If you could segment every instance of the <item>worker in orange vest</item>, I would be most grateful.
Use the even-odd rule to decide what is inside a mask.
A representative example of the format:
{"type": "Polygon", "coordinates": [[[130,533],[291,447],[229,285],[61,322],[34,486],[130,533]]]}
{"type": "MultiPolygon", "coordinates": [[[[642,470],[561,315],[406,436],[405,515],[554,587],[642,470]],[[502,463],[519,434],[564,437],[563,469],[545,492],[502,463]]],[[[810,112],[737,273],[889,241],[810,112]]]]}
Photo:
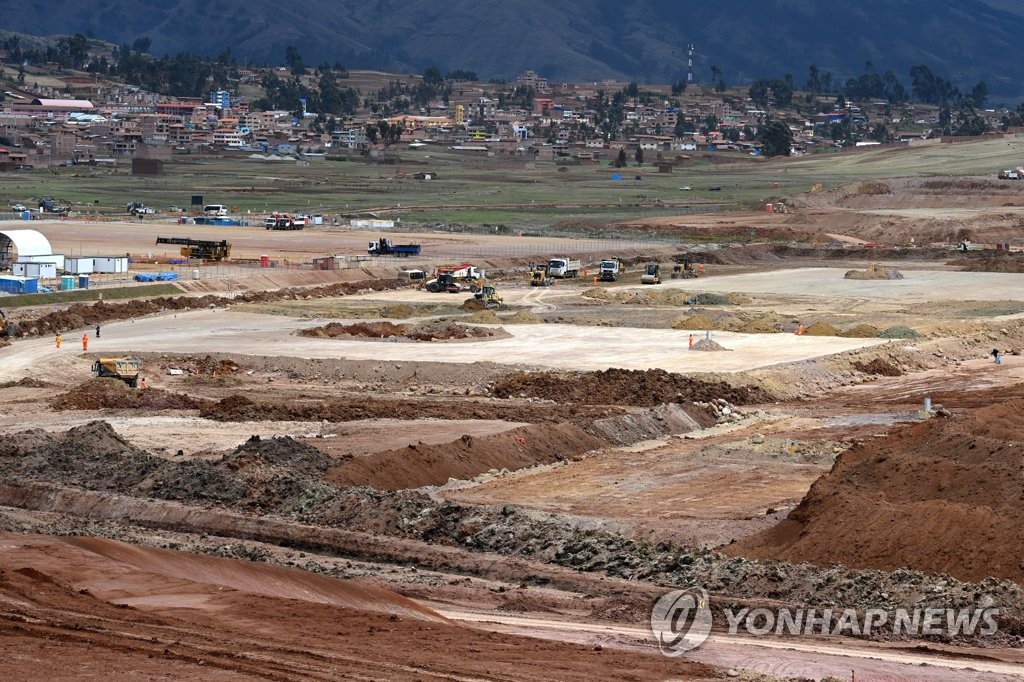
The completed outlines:
{"type": "Polygon", "coordinates": [[[82,337],[82,343],[83,351],[87,351],[88,349],[88,338],[87,334],[84,333],[82,337]]]}
{"type": "Polygon", "coordinates": [[[692,332],[689,336],[689,349],[692,350],[694,342],[693,339],[693,335],[692,332]]]}
{"type": "Polygon", "coordinates": [[[62,338],[60,334],[57,334],[55,340],[57,350],[61,348],[62,341],[62,338]]]}
{"type": "Polygon", "coordinates": [[[145,377],[141,378],[140,388],[144,390],[147,389],[147,383],[145,377]]]}
{"type": "Polygon", "coordinates": [[[800,323],[797,328],[796,335],[803,335],[804,331],[804,328],[802,323],[800,323]]]}

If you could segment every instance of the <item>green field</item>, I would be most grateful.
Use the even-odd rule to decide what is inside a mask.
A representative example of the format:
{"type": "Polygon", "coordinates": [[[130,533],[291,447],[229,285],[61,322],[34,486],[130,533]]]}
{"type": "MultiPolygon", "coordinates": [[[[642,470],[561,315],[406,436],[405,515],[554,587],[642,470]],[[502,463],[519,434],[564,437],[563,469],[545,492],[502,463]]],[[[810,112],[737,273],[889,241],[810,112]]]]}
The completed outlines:
{"type": "Polygon", "coordinates": [[[175,296],[181,294],[182,290],[172,284],[163,283],[159,284],[124,287],[114,287],[99,289],[86,289],[6,296],[1,299],[4,308],[11,309],[26,306],[53,305],[63,305],[102,300],[106,301],[163,296],[175,296]]]}
{"type": "Polygon", "coordinates": [[[360,160],[320,160],[303,167],[291,162],[196,156],[177,157],[165,165],[166,175],[152,178],[133,177],[125,167],[114,170],[77,167],[0,174],[0,198],[34,207],[39,196],[48,195],[72,203],[77,214],[121,215],[128,201],[141,201],[164,212],[172,205],[187,209],[191,194],[201,194],[207,203],[225,203],[241,213],[265,213],[274,210],[319,213],[328,216],[371,212],[418,226],[447,223],[541,229],[567,221],[598,225],[618,221],[696,211],[753,208],[764,202],[804,193],[817,183],[828,187],[859,179],[933,175],[986,175],[992,177],[1000,168],[1019,166],[1024,155],[1024,140],[1001,139],[979,143],[955,144],[766,160],[733,155],[731,163],[697,162],[664,175],[651,165],[615,170],[605,163],[563,166],[550,162],[503,161],[478,157],[468,158],[438,146],[395,152],[394,164],[360,160]],[[435,180],[416,180],[411,176],[419,171],[435,174],[435,180]]]}

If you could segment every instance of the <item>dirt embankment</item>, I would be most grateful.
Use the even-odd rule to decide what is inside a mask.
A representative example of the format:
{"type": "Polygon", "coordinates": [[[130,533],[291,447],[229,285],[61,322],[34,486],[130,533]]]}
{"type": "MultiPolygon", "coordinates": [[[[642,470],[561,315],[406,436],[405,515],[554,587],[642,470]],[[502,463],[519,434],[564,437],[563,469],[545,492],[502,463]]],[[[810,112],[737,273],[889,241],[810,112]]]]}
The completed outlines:
{"type": "Polygon", "coordinates": [[[886,437],[860,443],[841,455],[831,471],[816,482],[798,507],[779,525],[727,548],[729,555],[811,562],[822,566],[838,562],[851,566],[892,570],[904,567],[949,574],[964,580],[982,580],[992,575],[1024,584],[1024,535],[1020,530],[1024,520],[1024,471],[1021,467],[1020,433],[1024,426],[1024,399],[1019,398],[979,409],[969,416],[958,415],[899,428],[886,437]]]}
{"type": "Polygon", "coordinates": [[[363,398],[299,402],[292,400],[253,400],[243,395],[235,394],[201,408],[200,416],[221,421],[320,421],[339,422],[380,418],[409,419],[426,418],[449,419],[494,419],[515,422],[552,423],[575,419],[599,418],[622,412],[621,408],[591,406],[514,404],[467,399],[385,399],[363,398]]]}
{"type": "Polygon", "coordinates": [[[343,296],[365,291],[377,291],[400,288],[408,285],[408,281],[396,278],[339,283],[319,287],[282,289],[274,291],[247,291],[234,296],[205,295],[201,296],[174,296],[132,300],[121,303],[113,303],[102,301],[87,304],[81,303],[70,305],[66,309],[48,313],[37,317],[18,320],[15,337],[44,336],[103,324],[107,322],[134,318],[171,311],[182,311],[225,306],[240,303],[264,303],[286,300],[299,300],[343,296]]]}
{"type": "Polygon", "coordinates": [[[492,469],[512,470],[569,459],[607,444],[571,423],[523,427],[502,433],[479,437],[463,436],[461,440],[442,444],[411,444],[406,448],[377,453],[366,457],[350,458],[326,472],[325,481],[340,486],[369,485],[377,489],[394,490],[444,484],[449,478],[468,479],[492,469]]]}
{"type": "Polygon", "coordinates": [[[667,403],[705,402],[714,399],[724,399],[733,404],[740,405],[756,404],[772,401],[773,397],[761,388],[746,386],[736,387],[723,382],[710,382],[660,370],[626,370],[613,368],[604,371],[571,373],[546,372],[542,373],[516,373],[497,382],[492,388],[493,395],[503,398],[516,397],[535,397],[563,403],[576,403],[582,405],[628,405],[649,407],[667,403]]]}
{"type": "Polygon", "coordinates": [[[302,336],[321,338],[355,338],[385,341],[406,341],[425,342],[473,339],[496,339],[510,336],[505,330],[483,327],[467,326],[462,324],[437,322],[418,324],[397,324],[384,321],[382,322],[343,324],[339,323],[330,323],[326,325],[302,330],[297,333],[302,336]]]}

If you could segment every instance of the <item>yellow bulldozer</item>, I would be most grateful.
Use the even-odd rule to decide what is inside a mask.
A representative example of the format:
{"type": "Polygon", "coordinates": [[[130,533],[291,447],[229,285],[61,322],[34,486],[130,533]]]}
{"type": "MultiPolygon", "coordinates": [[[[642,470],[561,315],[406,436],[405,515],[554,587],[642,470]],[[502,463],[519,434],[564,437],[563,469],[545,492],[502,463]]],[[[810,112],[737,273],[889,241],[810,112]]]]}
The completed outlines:
{"type": "Polygon", "coordinates": [[[92,366],[93,374],[98,377],[104,377],[115,378],[125,382],[130,388],[137,388],[142,364],[142,360],[135,358],[108,358],[100,357],[92,366]]]}

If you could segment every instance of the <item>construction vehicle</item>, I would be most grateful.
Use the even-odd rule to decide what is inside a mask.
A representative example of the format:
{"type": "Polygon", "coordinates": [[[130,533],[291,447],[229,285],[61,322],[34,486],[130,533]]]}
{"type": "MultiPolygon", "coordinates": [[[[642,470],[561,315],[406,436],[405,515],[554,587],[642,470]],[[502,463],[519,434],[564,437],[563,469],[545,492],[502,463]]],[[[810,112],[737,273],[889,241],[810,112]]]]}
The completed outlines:
{"type": "Polygon", "coordinates": [[[0,310],[0,338],[7,337],[14,337],[17,333],[17,326],[8,320],[3,310],[0,310]]]}
{"type": "Polygon", "coordinates": [[[569,278],[578,276],[582,268],[581,261],[567,258],[553,258],[548,261],[547,270],[547,276],[555,278],[569,278]]]}
{"type": "Polygon", "coordinates": [[[672,279],[680,279],[697,278],[699,275],[698,269],[694,267],[694,260],[691,256],[675,257],[676,263],[673,268],[671,276],[672,279]]]}
{"type": "Polygon", "coordinates": [[[126,206],[128,214],[137,217],[146,215],[155,214],[155,209],[146,206],[141,202],[136,201],[130,203],[126,206]]]}
{"type": "Polygon", "coordinates": [[[439,273],[436,277],[425,284],[425,287],[428,292],[435,293],[443,292],[452,293],[458,293],[463,291],[463,287],[460,283],[455,281],[455,279],[451,273],[439,273]]]}
{"type": "Polygon", "coordinates": [[[475,299],[483,302],[487,308],[500,308],[504,300],[496,292],[496,288],[491,285],[485,285],[482,290],[474,294],[475,299]]]}
{"type": "Polygon", "coordinates": [[[390,239],[381,237],[375,241],[369,242],[368,250],[368,254],[374,256],[391,255],[401,257],[407,257],[420,254],[420,244],[393,244],[390,239]]]}
{"type": "Polygon", "coordinates": [[[307,223],[306,217],[293,216],[287,213],[282,214],[274,213],[265,222],[265,228],[269,230],[300,230],[304,228],[307,223]]]}
{"type": "Polygon", "coordinates": [[[137,388],[142,364],[142,360],[135,358],[105,358],[101,357],[92,365],[92,371],[96,377],[104,377],[115,378],[125,382],[130,388],[137,388]]]}
{"type": "Polygon", "coordinates": [[[456,291],[467,289],[473,293],[480,291],[484,285],[486,275],[485,271],[471,264],[463,264],[456,266],[442,266],[437,268],[435,272],[435,278],[427,282],[425,286],[428,291],[435,293],[439,291],[450,291],[454,285],[456,291]]]}
{"type": "Polygon", "coordinates": [[[39,212],[43,213],[61,215],[65,215],[69,212],[70,208],[68,205],[59,203],[53,197],[45,196],[39,199],[39,212]]]}
{"type": "Polygon", "coordinates": [[[625,272],[625,265],[618,259],[606,259],[599,262],[599,281],[612,282],[617,281],[618,277],[625,272]]]}
{"type": "Polygon", "coordinates": [[[641,276],[640,280],[641,284],[660,284],[662,281],[660,275],[660,267],[658,263],[648,263],[645,267],[644,273],[641,276]]]}
{"type": "Polygon", "coordinates": [[[188,238],[169,238],[157,237],[156,245],[165,244],[181,245],[180,253],[183,257],[214,261],[219,261],[229,259],[231,250],[231,244],[225,240],[218,241],[208,240],[195,240],[188,238]]]}
{"type": "Polygon", "coordinates": [[[554,284],[553,278],[547,276],[547,269],[545,264],[530,264],[530,286],[550,286],[554,284]]]}

